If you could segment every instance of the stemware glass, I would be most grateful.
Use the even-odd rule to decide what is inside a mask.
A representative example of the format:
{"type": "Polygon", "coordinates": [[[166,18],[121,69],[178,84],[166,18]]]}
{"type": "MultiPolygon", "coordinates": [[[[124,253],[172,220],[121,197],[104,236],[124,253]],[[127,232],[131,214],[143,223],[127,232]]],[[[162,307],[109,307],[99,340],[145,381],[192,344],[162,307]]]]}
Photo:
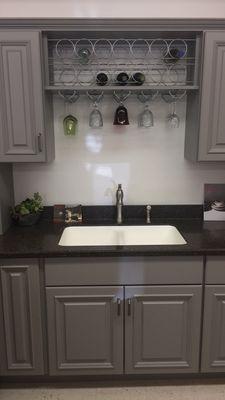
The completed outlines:
{"type": "Polygon", "coordinates": [[[76,134],[78,122],[77,118],[70,114],[66,116],[63,121],[64,134],[67,136],[74,136],[76,134]]]}
{"type": "Polygon", "coordinates": [[[178,115],[176,113],[176,101],[174,101],[170,104],[172,104],[172,109],[171,113],[169,113],[167,117],[167,121],[170,127],[170,128],[174,129],[179,128],[180,124],[180,119],[178,115]]]}
{"type": "Polygon", "coordinates": [[[92,128],[97,129],[103,127],[103,119],[102,114],[98,108],[98,104],[102,98],[103,96],[103,92],[95,91],[90,91],[88,92],[87,93],[88,97],[90,98],[93,103],[93,106],[94,108],[91,112],[89,116],[89,126],[92,128]]]}
{"type": "Polygon", "coordinates": [[[123,102],[129,97],[130,93],[130,91],[127,92],[123,91],[114,91],[113,95],[115,100],[119,103],[119,105],[116,110],[115,112],[113,125],[129,125],[129,120],[127,108],[124,106],[123,102]]]}
{"type": "Polygon", "coordinates": [[[147,104],[145,104],[145,107],[143,111],[139,114],[138,119],[138,126],[141,127],[146,127],[144,128],[153,127],[154,125],[154,119],[152,111],[149,110],[149,105],[147,104]]]}
{"type": "Polygon", "coordinates": [[[171,104],[172,110],[171,108],[171,112],[168,114],[166,119],[168,124],[170,128],[175,129],[179,128],[180,124],[180,119],[176,112],[176,103],[177,101],[182,99],[186,94],[186,91],[184,90],[171,90],[167,93],[164,93],[161,95],[163,100],[167,103],[171,104]]]}
{"type": "Polygon", "coordinates": [[[78,121],[76,117],[72,115],[69,109],[71,104],[75,103],[78,100],[79,96],[79,92],[75,91],[66,91],[68,92],[59,91],[58,93],[60,97],[64,100],[65,109],[65,113],[66,115],[63,120],[63,126],[64,134],[67,136],[73,136],[76,134],[78,125],[78,121]]]}
{"type": "Polygon", "coordinates": [[[92,128],[99,128],[103,127],[103,118],[101,113],[96,102],[94,102],[94,108],[91,112],[89,116],[89,126],[92,128]]]}
{"type": "Polygon", "coordinates": [[[158,91],[142,91],[137,94],[137,96],[138,100],[144,104],[144,109],[138,116],[138,126],[147,128],[155,126],[154,125],[154,117],[152,112],[149,108],[148,102],[154,100],[158,94],[158,91]]]}

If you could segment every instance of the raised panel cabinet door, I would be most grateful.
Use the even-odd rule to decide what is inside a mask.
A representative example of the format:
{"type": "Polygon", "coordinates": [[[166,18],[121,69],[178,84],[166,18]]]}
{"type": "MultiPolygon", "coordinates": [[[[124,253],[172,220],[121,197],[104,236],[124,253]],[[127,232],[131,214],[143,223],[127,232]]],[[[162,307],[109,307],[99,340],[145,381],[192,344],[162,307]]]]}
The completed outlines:
{"type": "Polygon", "coordinates": [[[26,32],[16,31],[0,31],[0,115],[0,161],[16,162],[19,161],[45,161],[44,113],[43,106],[43,92],[41,62],[40,33],[35,31],[26,32]]]}
{"type": "Polygon", "coordinates": [[[143,286],[141,287],[130,287],[125,289],[125,296],[126,300],[125,307],[126,318],[125,327],[125,372],[129,374],[164,373],[178,373],[197,372],[199,369],[199,358],[201,315],[201,296],[202,290],[201,286],[143,286]]]}
{"type": "Polygon", "coordinates": [[[199,146],[198,161],[225,161],[225,115],[224,111],[225,105],[225,31],[211,31],[205,33],[203,67],[201,102],[200,129],[199,138],[199,146]]]}
{"type": "Polygon", "coordinates": [[[204,317],[203,330],[202,358],[201,369],[202,372],[225,372],[225,285],[221,286],[215,286],[207,285],[205,291],[204,317]]]}
{"type": "Polygon", "coordinates": [[[48,287],[47,292],[48,344],[49,342],[49,362],[50,374],[55,375],[118,374],[123,373],[123,287],[48,287]]]}
{"type": "Polygon", "coordinates": [[[20,265],[1,266],[1,288],[3,319],[3,327],[1,331],[4,337],[1,338],[1,375],[36,375],[43,374],[43,350],[42,331],[41,314],[40,293],[39,272],[38,265],[20,265]]]}

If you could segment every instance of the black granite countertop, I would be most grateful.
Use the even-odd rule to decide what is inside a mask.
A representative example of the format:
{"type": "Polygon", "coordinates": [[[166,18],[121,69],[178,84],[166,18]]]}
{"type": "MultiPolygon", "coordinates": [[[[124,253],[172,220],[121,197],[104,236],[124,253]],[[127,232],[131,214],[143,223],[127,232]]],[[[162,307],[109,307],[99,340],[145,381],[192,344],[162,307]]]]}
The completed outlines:
{"type": "MultiPolygon", "coordinates": [[[[64,224],[54,224],[51,218],[42,218],[38,224],[32,227],[24,227],[12,226],[4,235],[0,236],[0,257],[5,258],[28,257],[59,257],[82,256],[108,256],[155,255],[205,255],[203,254],[220,255],[225,254],[225,222],[203,222],[199,215],[189,215],[186,212],[186,218],[182,218],[179,214],[172,218],[168,218],[168,213],[164,213],[164,217],[158,218],[156,216],[152,218],[152,225],[167,224],[176,226],[188,244],[182,245],[170,245],[130,246],[105,246],[65,247],[57,245],[65,226],[64,224]]],[[[94,218],[84,221],[83,225],[116,225],[111,218],[97,219],[94,218]]],[[[139,215],[138,219],[130,218],[127,219],[125,225],[145,225],[144,219],[139,215]]]]}

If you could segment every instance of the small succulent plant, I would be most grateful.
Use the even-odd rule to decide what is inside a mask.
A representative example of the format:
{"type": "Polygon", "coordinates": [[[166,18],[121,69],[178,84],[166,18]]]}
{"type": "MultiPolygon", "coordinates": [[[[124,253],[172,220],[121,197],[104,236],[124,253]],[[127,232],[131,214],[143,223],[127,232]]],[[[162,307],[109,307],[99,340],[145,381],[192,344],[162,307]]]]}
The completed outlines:
{"type": "Polygon", "coordinates": [[[11,209],[11,213],[13,217],[20,216],[24,216],[29,214],[33,214],[41,212],[43,209],[42,199],[41,195],[37,192],[35,194],[34,192],[33,198],[28,198],[17,205],[11,209]]]}

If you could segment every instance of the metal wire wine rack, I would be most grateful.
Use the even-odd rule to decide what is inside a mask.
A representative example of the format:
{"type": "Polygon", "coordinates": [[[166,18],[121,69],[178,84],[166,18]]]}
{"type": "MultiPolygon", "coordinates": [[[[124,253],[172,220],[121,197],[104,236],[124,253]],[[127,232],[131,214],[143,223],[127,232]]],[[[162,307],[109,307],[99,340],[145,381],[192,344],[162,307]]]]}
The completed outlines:
{"type": "Polygon", "coordinates": [[[135,38],[137,39],[86,38],[76,39],[67,37],[47,40],[47,56],[48,58],[45,89],[54,91],[61,90],[76,90],[81,93],[90,90],[101,90],[105,92],[111,92],[115,90],[127,90],[136,92],[142,90],[156,89],[162,91],[181,89],[188,90],[195,90],[199,89],[198,82],[199,60],[199,49],[200,45],[198,37],[192,38],[157,38],[149,39],[135,38]],[[117,79],[121,72],[127,73],[129,79],[126,85],[120,85],[117,79]],[[97,78],[100,73],[106,74],[108,80],[104,87],[100,85],[97,78]],[[144,77],[144,81],[141,85],[136,82],[134,78],[134,73],[141,73],[144,77]]]}

